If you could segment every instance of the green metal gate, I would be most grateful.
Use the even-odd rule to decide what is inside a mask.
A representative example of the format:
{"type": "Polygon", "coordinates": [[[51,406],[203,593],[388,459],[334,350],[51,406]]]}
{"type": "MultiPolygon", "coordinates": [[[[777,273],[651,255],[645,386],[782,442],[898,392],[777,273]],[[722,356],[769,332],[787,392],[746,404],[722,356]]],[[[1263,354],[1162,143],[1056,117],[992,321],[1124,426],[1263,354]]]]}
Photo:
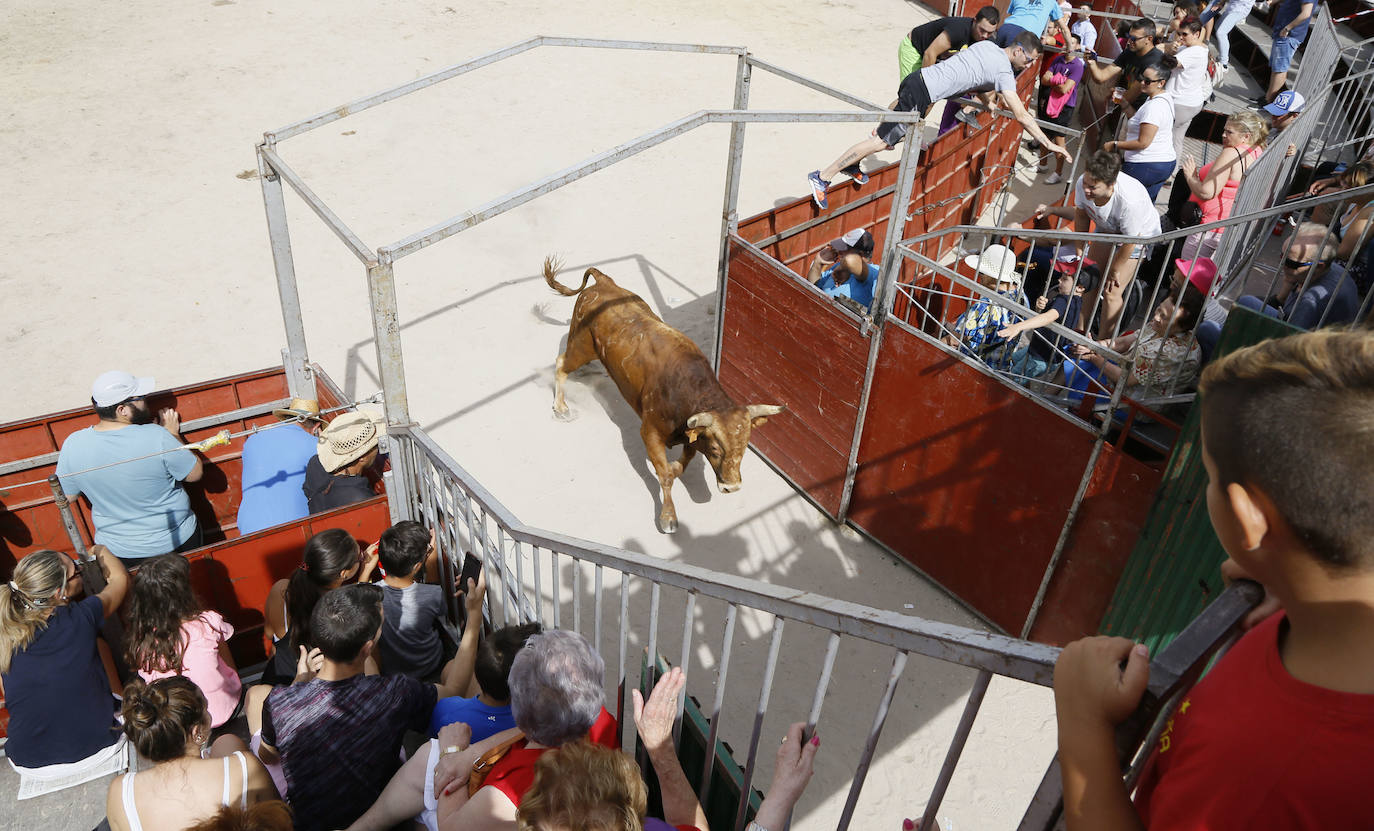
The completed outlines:
{"type": "MultiPolygon", "coordinates": [[[[1209,522],[1205,496],[1207,477],[1201,457],[1200,428],[1201,408],[1194,406],[1175,445],[1146,524],[1123,573],[1100,627],[1102,633],[1128,637],[1146,644],[1153,655],[1168,645],[1222,588],[1219,566],[1226,556],[1209,522]]],[[[1303,331],[1292,325],[1239,306],[1229,313],[1213,358],[1267,340],[1303,331]]]]}

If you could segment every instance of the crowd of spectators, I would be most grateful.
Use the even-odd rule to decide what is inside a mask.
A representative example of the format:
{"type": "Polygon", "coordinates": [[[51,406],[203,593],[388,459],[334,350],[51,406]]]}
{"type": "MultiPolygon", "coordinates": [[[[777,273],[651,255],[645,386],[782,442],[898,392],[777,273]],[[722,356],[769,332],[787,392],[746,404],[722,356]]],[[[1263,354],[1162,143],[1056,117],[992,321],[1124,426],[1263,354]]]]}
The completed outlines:
{"type": "MultiPolygon", "coordinates": [[[[1218,300],[1223,288],[1245,280],[1246,275],[1218,274],[1213,258],[1225,228],[1201,230],[1168,245],[1130,242],[1228,219],[1243,181],[1269,143],[1305,112],[1304,96],[1283,86],[1286,71],[1311,22],[1313,4],[1286,0],[1276,12],[1271,84],[1258,101],[1227,116],[1216,155],[1202,164],[1183,146],[1190,127],[1206,107],[1218,107],[1216,91],[1229,65],[1229,35],[1251,4],[1221,0],[1201,6],[1179,0],[1165,24],[1146,18],[1124,22],[1116,32],[1118,55],[1108,62],[1093,51],[1106,25],[1087,6],[1071,12],[1075,22],[1066,31],[1046,3],[1027,31],[1007,30],[1007,21],[1032,19],[1014,2],[992,42],[1011,43],[1028,32],[1040,36],[1046,47],[1063,44],[1039,69],[1038,118],[1053,125],[1082,127],[1084,163],[1062,204],[1038,204],[1030,218],[1043,228],[1060,219],[1077,232],[1117,237],[1080,246],[1041,242],[1020,254],[1024,285],[970,265],[989,292],[944,327],[947,344],[1041,388],[1061,388],[1076,400],[1088,375],[1099,388],[1121,378],[1122,368],[1100,351],[1071,346],[1045,327],[1053,323],[1077,330],[1109,350],[1136,354],[1137,371],[1128,380],[1128,395],[1161,398],[1191,390],[1215,345],[1230,302],[1218,300]],[[1038,314],[1029,318],[992,299],[993,293],[1031,305],[1038,314]],[[1101,116],[1077,105],[1088,99],[1110,102],[1101,116]],[[1173,260],[1186,261],[1188,278],[1165,266],[1173,260]],[[1157,205],[1167,188],[1167,207],[1157,205]]],[[[1297,218],[1272,289],[1264,296],[1243,295],[1234,302],[1305,328],[1352,323],[1358,316],[1374,281],[1369,240],[1374,200],[1349,201],[1297,218]]],[[[1357,164],[1319,167],[1307,195],[1327,194],[1364,186],[1374,175],[1374,146],[1357,164]]],[[[1064,136],[1047,143],[1038,132],[1029,131],[1048,185],[1063,182],[1064,136]]],[[[946,57],[948,72],[939,89],[976,93],[989,82],[946,57]]],[[[823,202],[826,174],[875,147],[882,131],[812,179],[813,195],[823,202]]],[[[937,21],[920,28],[926,40],[937,38],[937,21]]],[[[1003,79],[993,89],[1015,90],[1014,79],[1003,79]]],[[[983,252],[1001,258],[1001,244],[983,252]]]]}
{"type": "MultiPolygon", "coordinates": [[[[0,663],[11,717],[6,754],[22,776],[55,778],[104,773],[132,745],[147,764],[115,777],[108,788],[107,824],[116,831],[252,827],[387,829],[413,821],[429,829],[602,828],[706,830],[706,817],[678,761],[671,733],[686,679],[680,667],[666,672],[647,699],[633,694],[635,723],[657,779],[663,818],[647,817],[646,787],[634,762],[620,751],[617,721],[604,707],[605,663],[581,634],[522,623],[484,632],[485,572],[461,587],[439,584],[431,532],[418,523],[402,520],[366,550],[339,528],[320,532],[307,543],[300,566],[265,597],[264,612],[274,651],[262,684],[243,690],[224,641],[234,631],[216,611],[203,609],[193,591],[187,559],[174,553],[147,559],[130,578],[119,559],[99,546],[106,587],[83,598],[82,578],[69,557],[49,550],[24,557],[0,595],[0,663]],[[113,686],[98,634],[105,619],[118,612],[127,628],[127,660],[137,674],[127,685],[113,686]],[[446,597],[456,591],[463,599],[468,623],[451,649],[444,640],[446,597]],[[242,714],[252,735],[247,743],[229,729],[242,714]]],[[[810,774],[819,739],[794,724],[780,749],[773,787],[758,812],[760,828],[782,828],[810,774]]]]}

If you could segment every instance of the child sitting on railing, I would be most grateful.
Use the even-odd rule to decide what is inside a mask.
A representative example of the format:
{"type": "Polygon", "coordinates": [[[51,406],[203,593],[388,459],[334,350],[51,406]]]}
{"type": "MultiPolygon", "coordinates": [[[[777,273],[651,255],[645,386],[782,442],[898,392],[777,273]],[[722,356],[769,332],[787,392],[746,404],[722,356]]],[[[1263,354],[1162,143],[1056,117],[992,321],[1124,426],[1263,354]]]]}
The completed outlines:
{"type": "Polygon", "coordinates": [[[1256,579],[1269,596],[1244,622],[1252,628],[1178,704],[1144,768],[1133,802],[1121,776],[1113,729],[1135,710],[1146,689],[1150,672],[1148,650],[1126,638],[1092,637],[1066,646],[1054,672],[1064,816],[1069,831],[1129,828],[1369,828],[1368,770],[1374,769],[1374,513],[1367,502],[1374,489],[1374,431],[1370,403],[1374,398],[1374,333],[1325,331],[1284,337],[1233,352],[1209,365],[1200,384],[1202,462],[1208,475],[1205,500],[1214,530],[1229,559],[1220,566],[1223,577],[1256,579]]]}
{"type": "Polygon", "coordinates": [[[176,675],[184,675],[198,686],[207,701],[212,727],[219,727],[237,715],[242,707],[242,684],[226,643],[235,630],[217,611],[203,610],[192,589],[189,563],[182,555],[173,553],[145,560],[133,578],[132,591],[127,607],[127,654],[130,666],[147,682],[176,675]]]}

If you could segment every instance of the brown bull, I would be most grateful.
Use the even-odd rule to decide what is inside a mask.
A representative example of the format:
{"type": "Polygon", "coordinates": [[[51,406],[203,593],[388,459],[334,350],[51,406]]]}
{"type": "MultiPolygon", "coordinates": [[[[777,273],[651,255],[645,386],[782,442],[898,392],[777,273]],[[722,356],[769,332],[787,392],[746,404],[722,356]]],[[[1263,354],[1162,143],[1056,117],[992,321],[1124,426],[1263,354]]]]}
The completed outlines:
{"type": "Polygon", "coordinates": [[[578,289],[567,288],[555,280],[559,262],[549,257],[544,264],[544,277],[551,288],[564,296],[577,296],[565,351],[556,360],[555,413],[563,418],[570,414],[563,393],[568,374],[593,360],[600,360],[624,397],[641,417],[640,434],[661,486],[662,506],[658,526],[663,533],[673,533],[678,525],[670,488],[699,450],[713,467],[721,493],[732,493],[741,487],[740,466],[752,429],[785,408],[774,405],[737,406],[721,386],[701,350],[687,336],[664,323],[639,296],[618,286],[611,278],[594,268],[588,268],[578,289]],[[680,444],[685,447],[679,460],[668,462],[667,447],[680,444]]]}

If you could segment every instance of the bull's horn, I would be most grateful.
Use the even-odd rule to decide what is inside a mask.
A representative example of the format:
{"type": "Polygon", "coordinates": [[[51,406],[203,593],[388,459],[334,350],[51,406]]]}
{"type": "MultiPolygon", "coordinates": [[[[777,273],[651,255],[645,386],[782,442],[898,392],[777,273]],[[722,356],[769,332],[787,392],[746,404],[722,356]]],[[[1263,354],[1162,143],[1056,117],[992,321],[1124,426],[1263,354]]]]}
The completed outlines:
{"type": "Polygon", "coordinates": [[[754,404],[747,407],[747,414],[750,419],[766,416],[776,415],[786,410],[785,406],[779,405],[768,405],[754,404]]]}
{"type": "Polygon", "coordinates": [[[705,429],[711,427],[714,422],[714,418],[712,414],[708,412],[696,413],[688,419],[686,423],[687,428],[692,429],[705,429]]]}

